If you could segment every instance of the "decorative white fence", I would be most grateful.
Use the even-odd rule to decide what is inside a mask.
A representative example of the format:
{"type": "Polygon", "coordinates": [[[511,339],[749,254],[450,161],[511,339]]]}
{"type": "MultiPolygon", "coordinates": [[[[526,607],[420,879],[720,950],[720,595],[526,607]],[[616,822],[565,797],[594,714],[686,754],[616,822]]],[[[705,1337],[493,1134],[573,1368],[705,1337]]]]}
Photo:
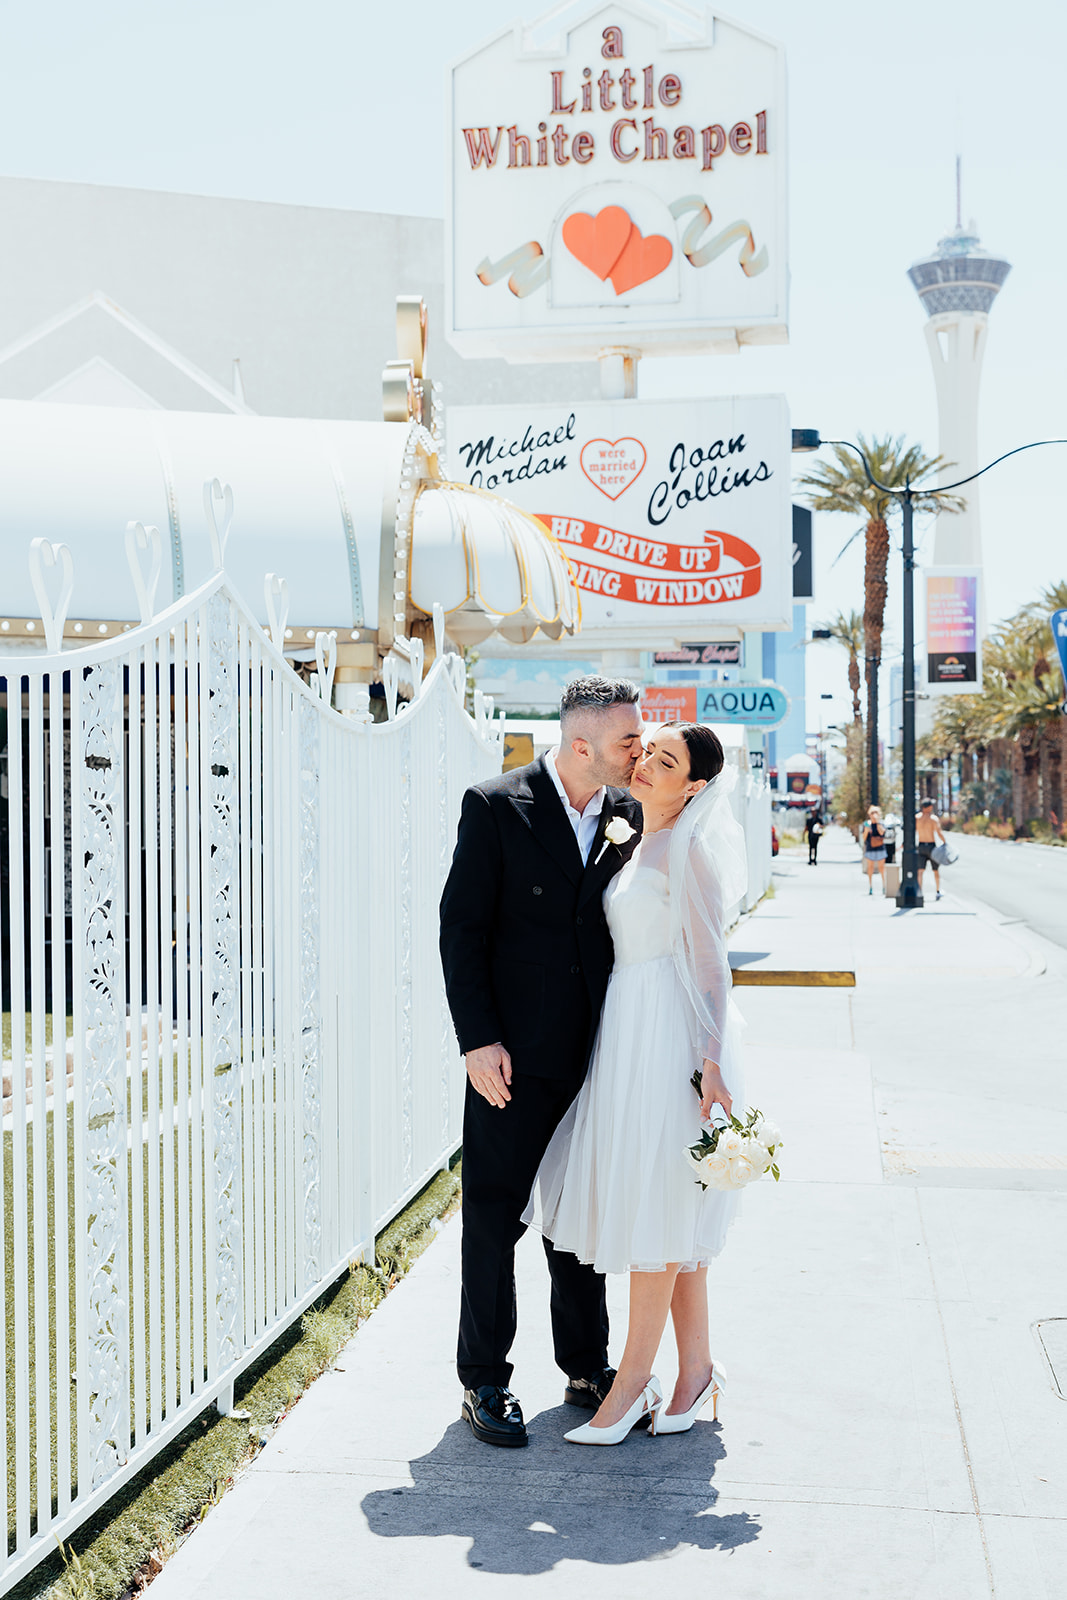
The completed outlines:
{"type": "Polygon", "coordinates": [[[752,910],[766,892],[772,878],[772,820],[771,791],[762,773],[742,773],[732,796],[732,803],[735,815],[745,834],[748,874],[748,884],[742,910],[752,910]]]}
{"type": "Polygon", "coordinates": [[[500,737],[479,706],[478,726],[465,714],[460,658],[438,659],[413,704],[382,726],[363,725],[332,711],[321,635],[319,697],[300,680],[219,574],[198,591],[152,621],[150,595],[141,594],[145,624],[110,642],[58,654],[62,625],[46,613],[47,654],[0,657],[0,708],[7,726],[0,804],[5,1103],[1,1159],[4,1319],[0,1319],[0,1359],[7,1385],[0,1429],[8,1473],[8,1538],[0,1573],[2,1594],[216,1397],[226,1409],[235,1377],[357,1256],[371,1253],[376,1230],[443,1164],[460,1141],[462,1076],[438,967],[436,910],[464,787],[500,768],[500,737]]]}

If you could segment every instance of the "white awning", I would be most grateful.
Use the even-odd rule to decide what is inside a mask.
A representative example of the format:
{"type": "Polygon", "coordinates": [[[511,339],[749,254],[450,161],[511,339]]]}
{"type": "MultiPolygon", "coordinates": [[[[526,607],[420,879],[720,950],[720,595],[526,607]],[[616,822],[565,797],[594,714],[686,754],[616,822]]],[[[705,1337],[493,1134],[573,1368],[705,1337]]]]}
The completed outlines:
{"type": "Polygon", "coordinates": [[[539,630],[553,640],[580,627],[580,601],[573,571],[564,551],[542,522],[508,502],[469,485],[429,481],[418,490],[413,519],[410,564],[410,599],[413,607],[429,616],[436,600],[444,607],[447,633],[462,646],[477,644],[495,632],[512,643],[529,643],[539,630]]]}
{"type": "Polygon", "coordinates": [[[226,571],[247,603],[261,616],[264,573],[273,570],[289,582],[291,622],[341,631],[376,627],[383,499],[395,500],[404,452],[413,429],[406,424],[173,412],[0,400],[0,617],[37,617],[39,608],[30,583],[27,553],[32,537],[66,542],[75,560],[71,616],[137,622],[139,611],[122,541],[128,520],[159,526],[164,552],[157,610],[186,594],[212,574],[212,556],[203,501],[204,482],[218,478],[233,490],[234,515],[225,555],[226,571]]]}

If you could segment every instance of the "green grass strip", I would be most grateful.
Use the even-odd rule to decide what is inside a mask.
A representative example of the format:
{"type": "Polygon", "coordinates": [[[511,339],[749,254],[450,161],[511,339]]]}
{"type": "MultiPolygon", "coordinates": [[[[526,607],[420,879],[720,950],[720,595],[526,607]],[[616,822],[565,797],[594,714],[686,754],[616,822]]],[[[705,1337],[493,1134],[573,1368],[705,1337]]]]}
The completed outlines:
{"type": "Polygon", "coordinates": [[[342,1348],[431,1242],[437,1221],[454,1209],[461,1189],[458,1156],[449,1171],[438,1174],[376,1240],[376,1266],[357,1265],[331,1287],[235,1384],[235,1406],[248,1417],[221,1417],[209,1408],[69,1540],[13,1590],[7,1600],[123,1600],[141,1594],[182,1541],[223,1496],[241,1470],[251,1462],[307,1387],[332,1365],[342,1348]]]}

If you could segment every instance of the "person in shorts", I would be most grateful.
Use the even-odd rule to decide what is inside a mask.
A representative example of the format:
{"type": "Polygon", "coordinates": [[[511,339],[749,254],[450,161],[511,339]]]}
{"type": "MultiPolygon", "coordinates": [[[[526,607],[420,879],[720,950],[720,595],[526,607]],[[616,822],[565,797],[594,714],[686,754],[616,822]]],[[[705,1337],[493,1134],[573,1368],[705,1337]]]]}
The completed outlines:
{"type": "Polygon", "coordinates": [[[921,801],[921,809],[916,818],[917,872],[919,893],[922,894],[923,874],[927,865],[932,868],[935,880],[936,899],[941,899],[939,869],[932,856],[936,844],[946,842],[932,799],[926,798],[921,801]]]}
{"type": "Polygon", "coordinates": [[[872,805],[868,811],[868,819],[863,828],[862,839],[863,859],[869,886],[868,894],[873,894],[873,875],[876,868],[882,881],[883,895],[886,891],[885,869],[886,855],[886,835],[881,812],[879,807],[872,805]]]}

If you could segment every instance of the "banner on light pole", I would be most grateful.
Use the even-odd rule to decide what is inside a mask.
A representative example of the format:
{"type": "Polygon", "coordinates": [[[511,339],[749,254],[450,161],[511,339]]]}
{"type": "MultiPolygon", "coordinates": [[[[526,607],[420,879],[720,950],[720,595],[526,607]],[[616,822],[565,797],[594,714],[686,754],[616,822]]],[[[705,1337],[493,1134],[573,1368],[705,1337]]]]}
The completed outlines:
{"type": "MultiPolygon", "coordinates": [[[[1053,637],[1058,654],[1065,686],[1065,695],[1067,695],[1067,609],[1061,609],[1052,613],[1050,620],[1053,637]]],[[[1067,698],[1065,698],[1062,708],[1067,715],[1067,698]]]]}
{"type": "Polygon", "coordinates": [[[930,693],[939,694],[980,692],[982,682],[981,642],[979,632],[981,567],[946,566],[925,568],[925,595],[927,682],[930,693]]]}
{"type": "Polygon", "coordinates": [[[812,513],[808,508],[792,504],[792,546],[793,604],[810,603],[814,600],[813,571],[813,520],[812,513]]]}

